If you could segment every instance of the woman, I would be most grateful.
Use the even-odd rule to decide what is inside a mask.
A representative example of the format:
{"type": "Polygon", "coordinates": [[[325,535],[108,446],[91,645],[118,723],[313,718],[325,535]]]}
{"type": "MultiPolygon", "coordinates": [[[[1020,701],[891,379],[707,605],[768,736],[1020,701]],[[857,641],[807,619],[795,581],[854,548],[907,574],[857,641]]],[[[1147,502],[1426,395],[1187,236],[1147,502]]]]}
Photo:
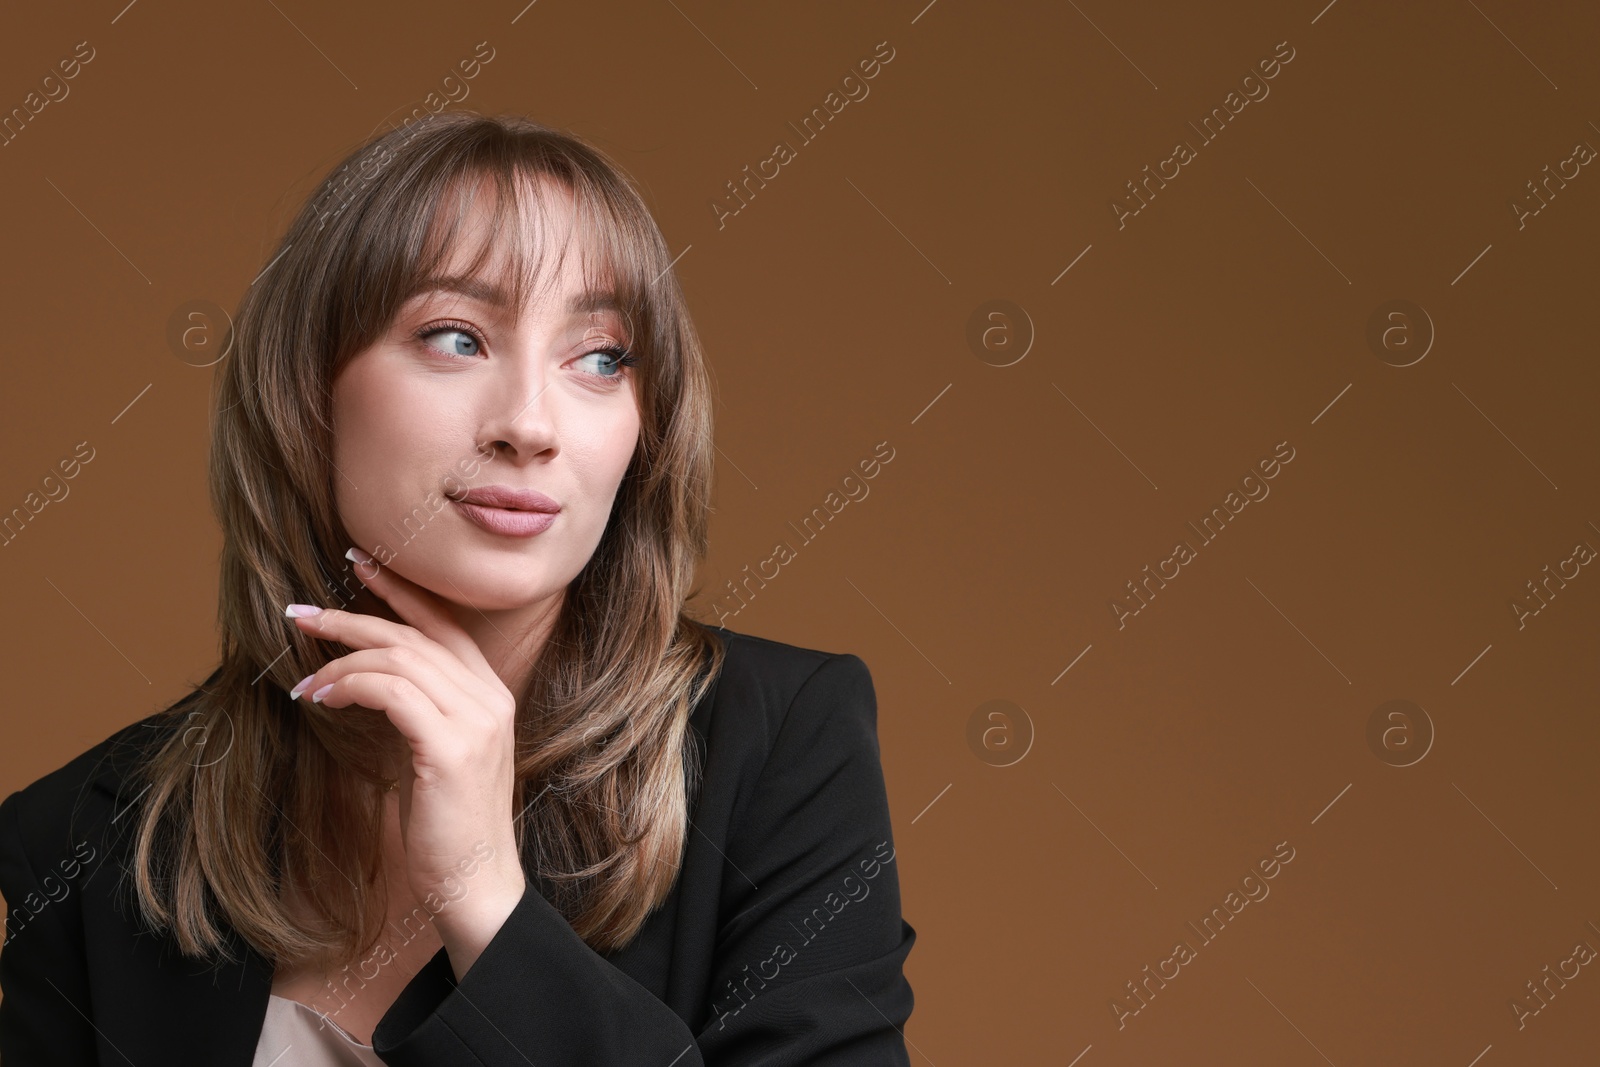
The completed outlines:
{"type": "Polygon", "coordinates": [[[696,560],[705,552],[712,453],[708,373],[664,243],[638,192],[596,149],[527,120],[445,112],[391,131],[359,148],[303,208],[240,307],[213,414],[212,500],[223,529],[220,665],[200,687],[0,802],[0,883],[9,911],[0,967],[0,1058],[9,1067],[49,1064],[735,1065],[908,1063],[901,1029],[914,1003],[902,966],[916,934],[902,918],[870,674],[858,656],[805,649],[702,624],[683,614],[696,560]]]}

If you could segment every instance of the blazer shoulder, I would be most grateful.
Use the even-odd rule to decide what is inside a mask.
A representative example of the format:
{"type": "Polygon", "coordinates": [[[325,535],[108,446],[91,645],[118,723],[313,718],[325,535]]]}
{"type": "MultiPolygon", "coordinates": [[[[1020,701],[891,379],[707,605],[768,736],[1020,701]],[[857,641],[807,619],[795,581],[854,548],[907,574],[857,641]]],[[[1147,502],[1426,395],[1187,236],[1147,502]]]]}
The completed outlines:
{"type": "Polygon", "coordinates": [[[790,710],[804,689],[825,686],[834,692],[838,686],[871,687],[870,671],[862,659],[854,654],[810,648],[716,626],[710,628],[725,640],[726,656],[718,683],[716,702],[719,708],[736,709],[738,719],[764,731],[767,749],[771,747],[790,710]]]}
{"type": "Polygon", "coordinates": [[[722,637],[727,651],[722,673],[723,678],[741,687],[754,686],[765,696],[785,705],[823,664],[835,659],[860,660],[851,653],[828,651],[784,642],[756,635],[730,630],[720,626],[710,626],[710,630],[722,637]]]}
{"type": "Polygon", "coordinates": [[[25,855],[48,858],[103,825],[148,746],[171,727],[170,708],[124,726],[59,767],[6,796],[0,803],[0,835],[14,829],[25,855]]]}

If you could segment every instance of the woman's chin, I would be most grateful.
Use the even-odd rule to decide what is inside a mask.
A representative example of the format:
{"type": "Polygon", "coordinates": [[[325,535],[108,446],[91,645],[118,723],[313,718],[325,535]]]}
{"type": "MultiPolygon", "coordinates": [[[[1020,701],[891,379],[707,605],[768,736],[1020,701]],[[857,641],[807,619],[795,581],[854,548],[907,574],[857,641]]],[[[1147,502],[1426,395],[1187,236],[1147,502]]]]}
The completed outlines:
{"type": "Polygon", "coordinates": [[[441,584],[443,588],[434,590],[439,596],[462,612],[492,614],[531,612],[548,603],[553,596],[559,596],[564,587],[551,588],[531,583],[523,585],[492,581],[493,575],[480,571],[469,574],[451,574],[441,584]]]}

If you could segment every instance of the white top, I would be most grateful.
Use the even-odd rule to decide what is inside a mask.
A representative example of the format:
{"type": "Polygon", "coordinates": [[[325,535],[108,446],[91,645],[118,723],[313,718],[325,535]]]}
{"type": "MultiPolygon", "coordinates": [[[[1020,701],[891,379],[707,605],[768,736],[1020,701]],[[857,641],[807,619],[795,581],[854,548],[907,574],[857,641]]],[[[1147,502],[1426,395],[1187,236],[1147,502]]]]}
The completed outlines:
{"type": "Polygon", "coordinates": [[[372,1046],[359,1043],[328,1016],[301,1002],[272,994],[251,1067],[384,1067],[384,1063],[373,1050],[372,1046]]]}

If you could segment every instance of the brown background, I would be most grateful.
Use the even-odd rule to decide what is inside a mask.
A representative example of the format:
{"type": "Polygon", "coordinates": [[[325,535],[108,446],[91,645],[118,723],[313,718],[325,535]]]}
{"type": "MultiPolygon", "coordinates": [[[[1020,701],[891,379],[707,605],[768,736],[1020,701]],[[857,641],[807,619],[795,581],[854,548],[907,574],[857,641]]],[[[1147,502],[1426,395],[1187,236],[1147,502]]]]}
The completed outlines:
{"type": "Polygon", "coordinates": [[[1520,1031],[1509,1003],[1582,942],[1600,949],[1596,702],[1600,578],[1587,566],[1521,629],[1511,603],[1582,542],[1600,547],[1594,317],[1600,176],[1590,164],[1521,229],[1509,204],[1581,142],[1600,147],[1595,7],[1482,0],[1410,4],[968,4],[507,3],[318,5],[296,0],[224,4],[113,1],[8,14],[0,111],[10,111],[83,39],[96,56],[0,155],[0,218],[7,254],[0,513],[21,505],[80,440],[96,455],[0,555],[8,676],[0,794],[22,786],[180,694],[213,665],[216,534],[205,493],[209,370],[188,365],[167,343],[169,317],[193,299],[233,308],[298,203],[333,163],[387,118],[423,101],[481,40],[496,50],[460,107],[525,113],[591,138],[638,177],[673,250],[719,383],[717,511],[702,607],[786,538],[799,552],[727,625],[865,659],[874,672],[917,1007],[906,1030],[915,1063],[1555,1064],[1593,1061],[1600,1033],[1600,965],[1590,964],[1520,1031]],[[1109,605],[1284,440],[1296,450],[1269,488],[1120,630],[1109,605]],[[1281,841],[1295,856],[1212,945],[1189,930],[1281,841]],[[1296,55],[1211,145],[1190,129],[1283,40],[1296,55]],[[883,40],[895,57],[810,145],[789,130],[883,40]],[[883,440],[896,454],[811,545],[789,530],[883,440]],[[1108,204],[1182,138],[1198,156],[1121,230],[1108,204]],[[719,230],[710,203],[782,138],[798,157],[719,230]],[[1183,937],[1197,957],[1120,1030],[1110,1004],[1183,937]],[[1417,363],[1427,325],[1412,311],[1409,350],[1368,346],[1368,318],[1396,298],[1421,306],[1437,336],[1417,363]],[[996,298],[1020,306],[988,352],[968,346],[968,321],[996,298]],[[1368,744],[1368,720],[1394,698],[1423,708],[1389,746],[1368,744]],[[997,698],[1020,707],[974,745],[972,717],[997,698]]]}

